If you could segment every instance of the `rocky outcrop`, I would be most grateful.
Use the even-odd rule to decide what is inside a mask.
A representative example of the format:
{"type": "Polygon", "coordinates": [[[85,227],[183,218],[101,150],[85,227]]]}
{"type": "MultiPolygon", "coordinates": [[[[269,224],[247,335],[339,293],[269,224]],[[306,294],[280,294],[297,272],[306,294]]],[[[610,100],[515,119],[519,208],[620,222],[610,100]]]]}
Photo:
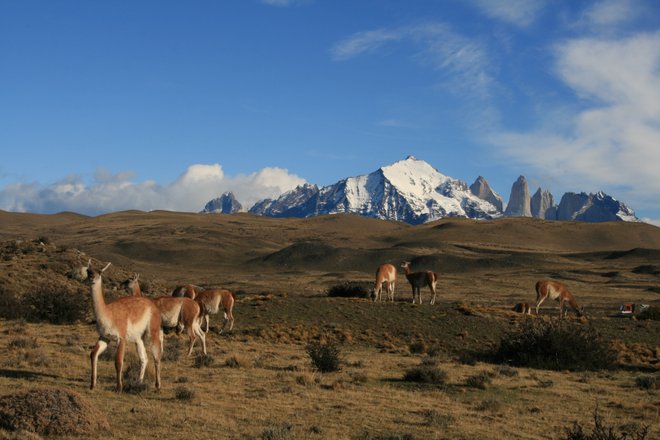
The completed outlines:
{"type": "Polygon", "coordinates": [[[524,176],[520,176],[512,186],[511,193],[507,207],[504,213],[505,216],[512,217],[531,217],[531,200],[527,181],[524,176]]]}
{"type": "Polygon", "coordinates": [[[595,194],[577,193],[568,192],[563,195],[557,210],[556,220],[569,220],[589,222],[622,221],[637,221],[634,211],[621,202],[602,192],[599,192],[595,194]]]}
{"type": "Polygon", "coordinates": [[[250,213],[272,217],[306,217],[312,215],[316,215],[319,196],[319,190],[318,186],[310,184],[306,184],[298,186],[294,189],[283,194],[277,199],[267,199],[257,202],[249,211],[250,213]]]}
{"type": "Polygon", "coordinates": [[[212,200],[207,203],[201,213],[211,213],[230,214],[242,211],[242,206],[235,197],[232,192],[225,192],[219,197],[212,200]]]}
{"type": "Polygon", "coordinates": [[[553,195],[548,191],[539,188],[533,196],[532,196],[530,205],[532,217],[546,219],[556,219],[556,213],[557,209],[555,204],[553,195]]]}
{"type": "Polygon", "coordinates": [[[492,190],[490,186],[484,177],[479,176],[475,181],[470,187],[470,191],[477,197],[490,203],[497,208],[499,212],[503,212],[503,200],[501,196],[492,190]]]}

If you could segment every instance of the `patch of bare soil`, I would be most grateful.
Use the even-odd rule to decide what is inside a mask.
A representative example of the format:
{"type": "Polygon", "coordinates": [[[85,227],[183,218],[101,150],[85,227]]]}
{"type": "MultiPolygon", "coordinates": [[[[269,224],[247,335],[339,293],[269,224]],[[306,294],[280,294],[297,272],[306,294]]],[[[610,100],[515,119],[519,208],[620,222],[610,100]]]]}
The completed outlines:
{"type": "Polygon", "coordinates": [[[94,435],[100,430],[109,430],[109,424],[105,417],[83,396],[73,391],[54,388],[33,388],[0,397],[0,428],[10,431],[25,431],[45,435],[94,435]]]}

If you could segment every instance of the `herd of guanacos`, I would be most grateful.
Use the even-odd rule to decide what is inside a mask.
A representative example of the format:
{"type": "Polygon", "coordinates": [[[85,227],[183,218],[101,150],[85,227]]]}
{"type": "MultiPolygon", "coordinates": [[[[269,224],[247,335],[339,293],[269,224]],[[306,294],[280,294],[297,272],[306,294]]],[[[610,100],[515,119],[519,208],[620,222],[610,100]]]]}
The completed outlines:
{"type": "MultiPolygon", "coordinates": [[[[190,343],[188,357],[192,354],[196,340],[200,338],[203,353],[207,354],[205,334],[209,329],[209,315],[219,313],[221,306],[225,315],[221,333],[228,324],[231,332],[234,323],[233,308],[236,298],[233,292],[226,289],[201,290],[191,285],[180,286],[174,289],[171,296],[149,298],[142,296],[137,273],[122,285],[132,294],[106,303],[103,293],[102,274],[110,267],[111,262],[100,270],[92,268],[91,258],[84,270],[90,290],[99,338],[90,353],[91,371],[91,390],[96,387],[98,358],[112,340],[118,343],[115,358],[116,380],[116,390],[121,392],[123,387],[122,373],[124,360],[125,346],[127,342],[135,343],[140,363],[139,381],[143,380],[148,362],[145,341],[149,345],[155,366],[156,388],[161,389],[161,358],[163,350],[163,328],[176,328],[178,334],[187,328],[190,343]],[[202,329],[204,320],[206,327],[202,329]]],[[[542,280],[536,283],[537,298],[536,313],[543,302],[548,298],[559,301],[560,317],[564,316],[567,304],[575,310],[578,316],[582,316],[583,310],[564,284],[553,280],[542,280]]],[[[409,262],[405,261],[401,266],[412,288],[413,302],[422,303],[421,288],[428,286],[433,294],[430,304],[435,304],[438,274],[432,271],[411,272],[409,262]]],[[[394,291],[397,270],[392,264],[386,263],[378,266],[372,297],[374,301],[380,301],[383,284],[389,301],[394,301],[394,291]]],[[[515,305],[514,310],[531,315],[531,306],[525,303],[515,305]]]]}

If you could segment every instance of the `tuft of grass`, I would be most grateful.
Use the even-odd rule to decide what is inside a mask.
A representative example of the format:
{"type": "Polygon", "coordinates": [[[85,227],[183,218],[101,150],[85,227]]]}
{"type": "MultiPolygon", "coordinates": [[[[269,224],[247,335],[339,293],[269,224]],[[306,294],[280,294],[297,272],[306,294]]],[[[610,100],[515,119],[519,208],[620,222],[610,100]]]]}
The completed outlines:
{"type": "Polygon", "coordinates": [[[8,349],[35,349],[39,347],[36,337],[15,337],[8,342],[8,349]]]}
{"type": "Polygon", "coordinates": [[[648,426],[631,425],[626,427],[625,430],[617,434],[612,426],[606,426],[599,412],[597,406],[594,411],[594,425],[591,433],[589,435],[582,426],[578,422],[574,422],[573,426],[566,430],[564,440],[645,440],[650,432],[648,426]]]}
{"type": "Polygon", "coordinates": [[[296,435],[294,426],[289,423],[286,422],[277,424],[274,423],[264,429],[261,434],[261,440],[296,440],[296,435]]]}
{"type": "Polygon", "coordinates": [[[453,424],[455,420],[454,417],[448,414],[441,414],[434,410],[425,410],[420,413],[424,419],[424,424],[428,426],[437,428],[446,429],[453,424]]]}
{"type": "Polygon", "coordinates": [[[73,287],[62,281],[54,280],[40,282],[27,292],[20,301],[22,316],[29,321],[38,322],[48,322],[54,324],[70,324],[79,321],[84,321],[90,308],[90,297],[81,286],[73,287]]]}
{"type": "Polygon", "coordinates": [[[492,380],[492,374],[488,372],[482,372],[478,374],[468,377],[465,382],[468,387],[481,389],[483,390],[487,388],[487,386],[491,384],[492,380]]]}
{"type": "Polygon", "coordinates": [[[314,367],[319,371],[323,373],[339,371],[341,362],[339,349],[333,342],[327,342],[311,341],[306,347],[306,351],[311,360],[314,367]]]}
{"type": "Polygon", "coordinates": [[[658,388],[658,383],[659,381],[657,376],[644,375],[636,377],[635,382],[638,388],[648,390],[654,390],[658,388]]]}
{"type": "Polygon", "coordinates": [[[196,368],[204,368],[212,366],[214,362],[214,358],[211,356],[200,353],[196,355],[194,359],[193,366],[196,368]]]}
{"type": "Polygon", "coordinates": [[[246,362],[242,360],[241,360],[236,356],[232,356],[228,358],[227,358],[225,362],[225,366],[231,368],[242,368],[240,367],[246,364],[246,362]]]}
{"type": "Polygon", "coordinates": [[[415,341],[409,345],[409,350],[411,354],[423,354],[427,352],[428,348],[426,344],[422,341],[415,341]]]}
{"type": "Polygon", "coordinates": [[[555,370],[586,371],[609,369],[614,369],[616,365],[617,354],[610,344],[594,328],[562,320],[555,320],[547,321],[531,319],[524,321],[520,328],[507,334],[502,338],[496,351],[489,356],[494,362],[513,366],[555,370]]]}
{"type": "Polygon", "coordinates": [[[178,386],[175,390],[175,398],[178,400],[189,401],[194,399],[196,395],[195,391],[194,390],[184,386],[178,386]]]}

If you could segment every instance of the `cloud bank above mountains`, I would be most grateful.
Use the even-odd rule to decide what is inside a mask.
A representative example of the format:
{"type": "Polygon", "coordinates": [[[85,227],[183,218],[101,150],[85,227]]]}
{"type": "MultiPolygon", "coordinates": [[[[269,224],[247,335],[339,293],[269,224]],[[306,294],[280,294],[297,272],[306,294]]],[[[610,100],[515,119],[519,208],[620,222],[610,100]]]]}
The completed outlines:
{"type": "Polygon", "coordinates": [[[0,209],[19,212],[50,213],[70,211],[91,215],[96,215],[109,212],[133,209],[148,211],[153,210],[167,210],[199,212],[207,201],[218,196],[223,192],[231,190],[245,205],[250,205],[261,199],[275,197],[304,183],[304,179],[289,173],[286,169],[275,167],[268,167],[247,175],[230,176],[225,174],[220,164],[197,164],[189,166],[174,182],[162,185],[150,180],[136,182],[134,173],[126,172],[112,174],[102,170],[97,171],[89,183],[80,176],[70,176],[51,184],[31,183],[22,183],[9,185],[0,191],[0,209]]]}

